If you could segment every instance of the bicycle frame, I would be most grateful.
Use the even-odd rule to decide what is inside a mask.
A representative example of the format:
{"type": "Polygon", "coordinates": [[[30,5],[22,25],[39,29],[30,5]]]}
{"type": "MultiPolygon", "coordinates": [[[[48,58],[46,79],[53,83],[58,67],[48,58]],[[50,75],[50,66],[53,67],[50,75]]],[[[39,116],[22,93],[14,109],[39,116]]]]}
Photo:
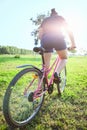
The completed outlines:
{"type": "Polygon", "coordinates": [[[47,71],[46,68],[46,67],[44,63],[43,57],[42,55],[43,67],[42,65],[43,75],[41,79],[39,84],[38,85],[37,91],[36,89],[34,92],[34,98],[37,98],[41,96],[47,91],[51,84],[53,84],[54,75],[54,71],[55,72],[59,61],[59,57],[57,57],[55,61],[53,63],[47,71]],[[45,90],[41,93],[40,93],[41,89],[41,86],[45,77],[46,81],[46,83],[45,90]],[[49,80],[48,81],[48,76],[53,67],[54,67],[53,73],[52,74],[49,80]],[[39,92],[40,94],[38,94],[39,92]]]}
{"type": "MultiPolygon", "coordinates": [[[[54,72],[56,72],[57,67],[59,60],[59,56],[57,56],[57,57],[49,68],[48,71],[46,68],[44,58],[44,50],[37,50],[34,52],[37,52],[41,55],[42,59],[42,69],[41,70],[34,66],[30,65],[19,66],[18,68],[29,66],[36,69],[37,70],[41,71],[42,72],[42,76],[40,80],[40,82],[38,82],[38,84],[37,89],[33,92],[34,94],[33,99],[35,99],[41,96],[47,91],[48,91],[48,90],[53,83],[54,76],[54,72]],[[48,80],[48,76],[51,71],[53,68],[54,66],[54,69],[50,78],[48,80]],[[41,86],[44,82],[45,91],[44,89],[41,93],[42,88],[41,87],[41,86]],[[45,79],[45,83],[44,81],[45,79]]],[[[35,79],[36,78],[34,78],[27,87],[26,87],[24,91],[24,92],[25,97],[29,88],[30,87],[31,87],[35,79]]]]}

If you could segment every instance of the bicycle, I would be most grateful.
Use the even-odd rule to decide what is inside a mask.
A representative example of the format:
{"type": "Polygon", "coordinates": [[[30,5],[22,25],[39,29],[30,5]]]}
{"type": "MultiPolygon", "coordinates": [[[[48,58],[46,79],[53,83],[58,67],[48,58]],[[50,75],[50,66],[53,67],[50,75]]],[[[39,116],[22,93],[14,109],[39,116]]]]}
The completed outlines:
{"type": "Polygon", "coordinates": [[[12,80],[9,85],[7,89],[4,97],[3,106],[3,111],[5,119],[9,126],[14,127],[12,128],[21,127],[27,125],[36,115],[39,111],[41,107],[44,100],[45,93],[48,92],[50,95],[53,91],[53,88],[54,84],[58,85],[57,86],[59,96],[62,92],[63,92],[66,85],[66,67],[62,70],[60,74],[61,80],[60,84],[58,81],[56,84],[54,81],[55,78],[54,75],[59,59],[58,56],[56,59],[47,71],[44,63],[44,59],[43,55],[45,51],[45,49],[40,47],[36,47],[32,50],[34,50],[34,52],[38,52],[41,55],[42,59],[42,69],[40,69],[35,66],[31,65],[25,65],[17,67],[20,68],[26,67],[17,74],[16,75],[12,80]],[[50,72],[53,68],[53,71],[50,78],[48,80],[48,76],[50,72]]]}

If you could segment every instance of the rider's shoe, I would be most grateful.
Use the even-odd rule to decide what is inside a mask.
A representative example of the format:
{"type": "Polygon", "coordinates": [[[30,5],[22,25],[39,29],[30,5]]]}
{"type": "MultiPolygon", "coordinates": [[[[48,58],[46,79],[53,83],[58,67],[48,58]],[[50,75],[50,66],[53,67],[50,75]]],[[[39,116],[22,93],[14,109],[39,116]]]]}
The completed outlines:
{"type": "Polygon", "coordinates": [[[61,77],[59,76],[58,75],[56,71],[54,74],[54,81],[53,79],[54,83],[56,83],[57,84],[61,82],[61,77]]]}

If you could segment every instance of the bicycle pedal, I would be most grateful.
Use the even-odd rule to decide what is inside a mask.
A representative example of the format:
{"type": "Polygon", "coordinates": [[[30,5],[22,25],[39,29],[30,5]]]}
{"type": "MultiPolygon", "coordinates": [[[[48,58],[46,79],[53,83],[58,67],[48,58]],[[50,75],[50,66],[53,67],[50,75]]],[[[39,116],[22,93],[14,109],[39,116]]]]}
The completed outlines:
{"type": "Polygon", "coordinates": [[[33,102],[33,98],[34,94],[35,93],[31,92],[28,94],[28,100],[29,102],[33,102]]]}
{"type": "Polygon", "coordinates": [[[57,84],[61,82],[61,78],[62,77],[58,76],[57,72],[54,73],[54,78],[53,82],[57,84]]]}
{"type": "Polygon", "coordinates": [[[48,92],[50,95],[53,91],[53,84],[51,84],[48,88],[48,92]]]}

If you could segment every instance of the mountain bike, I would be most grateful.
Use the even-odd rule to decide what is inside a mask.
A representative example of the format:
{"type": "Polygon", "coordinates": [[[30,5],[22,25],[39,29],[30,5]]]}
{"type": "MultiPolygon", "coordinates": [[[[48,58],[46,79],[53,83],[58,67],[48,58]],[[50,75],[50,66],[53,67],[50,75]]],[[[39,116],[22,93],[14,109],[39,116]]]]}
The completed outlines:
{"type": "Polygon", "coordinates": [[[8,87],[5,94],[3,104],[3,111],[5,119],[9,126],[14,127],[12,128],[20,127],[24,126],[31,122],[32,120],[36,115],[39,111],[41,107],[44,100],[45,93],[48,92],[48,94],[51,94],[53,92],[54,84],[56,84],[58,90],[58,94],[61,95],[62,91],[63,92],[66,85],[66,67],[62,70],[60,74],[59,74],[61,78],[61,81],[55,82],[55,78],[57,78],[54,76],[57,65],[59,61],[59,57],[57,57],[47,71],[46,68],[43,55],[45,51],[45,49],[40,47],[35,47],[33,50],[41,55],[42,61],[42,67],[40,70],[38,67],[31,65],[25,65],[17,67],[20,68],[26,67],[24,69],[17,73],[15,77],[13,78],[8,87]],[[49,78],[49,74],[51,73],[51,75],[49,78]],[[53,70],[52,72],[50,71],[53,70]]]}

